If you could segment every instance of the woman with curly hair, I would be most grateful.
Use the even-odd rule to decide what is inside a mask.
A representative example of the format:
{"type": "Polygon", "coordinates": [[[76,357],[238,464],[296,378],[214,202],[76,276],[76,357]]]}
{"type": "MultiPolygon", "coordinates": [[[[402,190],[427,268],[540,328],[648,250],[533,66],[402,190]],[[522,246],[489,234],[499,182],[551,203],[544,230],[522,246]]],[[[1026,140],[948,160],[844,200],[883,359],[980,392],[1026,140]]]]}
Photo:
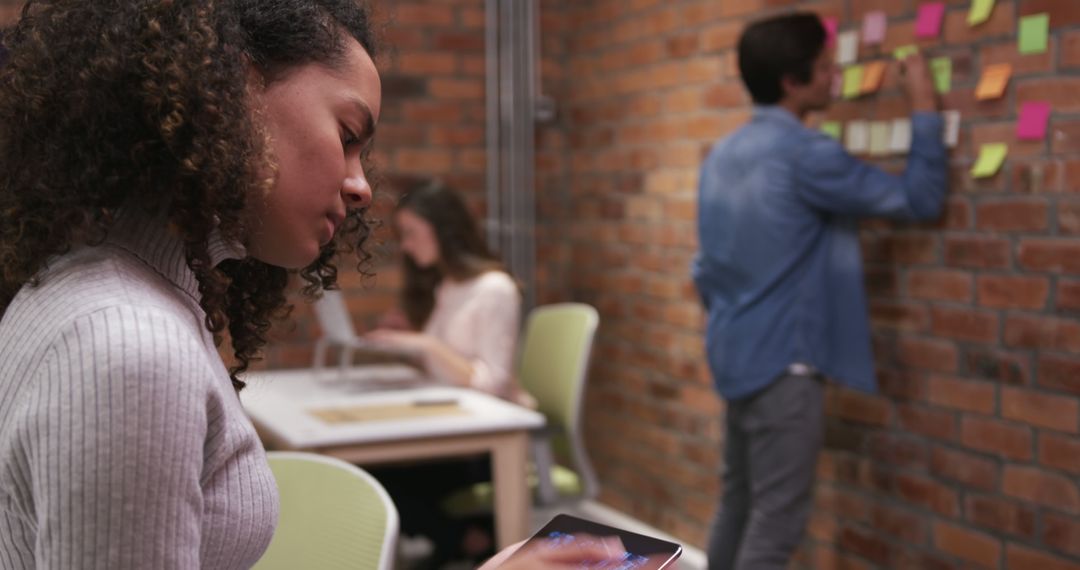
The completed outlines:
{"type": "MultiPolygon", "coordinates": [[[[380,113],[381,92],[367,12],[351,0],[30,0],[16,26],[3,34],[8,59],[0,70],[0,514],[0,568],[247,568],[260,558],[271,538],[278,513],[276,488],[261,445],[237,398],[243,373],[265,343],[271,321],[288,313],[284,290],[292,272],[304,279],[308,296],[336,283],[335,254],[352,250],[364,264],[365,210],[372,199],[362,160],[380,113]],[[237,365],[227,369],[217,351],[227,334],[237,365]]],[[[521,568],[546,566],[552,554],[513,558],[521,568]]]]}

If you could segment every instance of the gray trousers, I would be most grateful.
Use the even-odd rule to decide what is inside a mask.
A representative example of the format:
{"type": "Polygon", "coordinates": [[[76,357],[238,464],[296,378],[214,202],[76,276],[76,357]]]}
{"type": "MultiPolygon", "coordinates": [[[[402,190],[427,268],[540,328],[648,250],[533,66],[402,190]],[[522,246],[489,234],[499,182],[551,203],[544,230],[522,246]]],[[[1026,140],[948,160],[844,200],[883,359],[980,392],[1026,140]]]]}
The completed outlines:
{"type": "Polygon", "coordinates": [[[710,534],[708,557],[710,570],[784,570],[802,539],[811,508],[817,460],[824,439],[823,381],[815,376],[786,374],[766,389],[747,399],[729,402],[727,410],[722,498],[710,534]]]}

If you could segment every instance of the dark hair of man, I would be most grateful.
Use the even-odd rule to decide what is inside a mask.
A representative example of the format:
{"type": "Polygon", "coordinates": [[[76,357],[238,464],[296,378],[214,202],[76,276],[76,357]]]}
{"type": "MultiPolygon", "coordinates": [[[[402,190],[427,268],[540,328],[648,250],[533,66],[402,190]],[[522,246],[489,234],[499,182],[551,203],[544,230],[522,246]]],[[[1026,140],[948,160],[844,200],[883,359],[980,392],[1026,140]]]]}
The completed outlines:
{"type": "Polygon", "coordinates": [[[818,15],[806,11],[769,18],[752,23],[743,31],[738,44],[738,63],[741,76],[754,102],[758,104],[770,105],[777,104],[784,96],[782,78],[789,77],[800,83],[808,83],[812,77],[814,63],[825,47],[826,31],[818,15]]]}
{"type": "Polygon", "coordinates": [[[420,267],[408,255],[403,256],[405,284],[402,293],[402,305],[407,318],[414,328],[420,329],[425,325],[433,310],[435,302],[435,290],[445,277],[460,280],[470,279],[488,271],[504,269],[497,257],[488,247],[477,223],[460,195],[436,179],[419,183],[402,196],[394,212],[409,210],[430,224],[434,230],[439,249],[439,262],[431,267],[420,267]]]}

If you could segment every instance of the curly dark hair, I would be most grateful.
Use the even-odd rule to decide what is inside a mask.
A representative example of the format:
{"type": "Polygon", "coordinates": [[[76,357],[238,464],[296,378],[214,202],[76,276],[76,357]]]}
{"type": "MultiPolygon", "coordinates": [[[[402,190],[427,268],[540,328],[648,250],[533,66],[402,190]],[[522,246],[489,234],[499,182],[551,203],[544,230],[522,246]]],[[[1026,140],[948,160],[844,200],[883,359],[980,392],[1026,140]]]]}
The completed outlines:
{"type": "MultiPolygon", "coordinates": [[[[242,214],[249,197],[268,190],[273,182],[260,175],[273,169],[265,135],[249,103],[251,89],[273,83],[294,67],[316,62],[332,67],[342,62],[351,36],[374,57],[375,47],[367,9],[355,0],[30,0],[23,9],[19,23],[2,36],[8,57],[0,72],[0,312],[4,311],[22,286],[36,283],[47,259],[79,245],[101,243],[121,206],[137,195],[168,207],[169,221],[182,232],[188,264],[198,280],[206,326],[220,347],[226,328],[237,361],[229,373],[237,391],[245,385],[239,378],[266,343],[271,321],[289,314],[286,292],[290,271],[249,258],[212,265],[208,247],[209,234],[217,227],[225,239],[242,242],[246,231],[242,214]]],[[[308,297],[336,284],[335,256],[343,252],[355,253],[362,272],[371,256],[363,247],[370,231],[364,211],[351,211],[341,231],[312,264],[299,271],[308,297]]]]}
{"type": "Polygon", "coordinates": [[[407,255],[403,255],[404,285],[401,295],[401,303],[407,319],[414,328],[419,329],[425,325],[434,309],[436,288],[447,275],[457,280],[468,279],[492,270],[504,270],[497,257],[487,245],[477,223],[460,195],[436,179],[417,182],[403,194],[395,208],[395,214],[403,210],[409,210],[432,225],[439,249],[439,262],[431,267],[421,267],[407,255]]]}

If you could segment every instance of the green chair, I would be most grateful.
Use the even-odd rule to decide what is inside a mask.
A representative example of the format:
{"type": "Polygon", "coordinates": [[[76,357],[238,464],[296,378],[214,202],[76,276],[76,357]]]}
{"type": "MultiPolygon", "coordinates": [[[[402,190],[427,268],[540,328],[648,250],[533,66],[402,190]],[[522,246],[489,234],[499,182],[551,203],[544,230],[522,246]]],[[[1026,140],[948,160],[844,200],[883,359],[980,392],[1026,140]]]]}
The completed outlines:
{"type": "MultiPolygon", "coordinates": [[[[540,306],[531,311],[526,323],[518,364],[518,376],[523,388],[536,399],[539,411],[546,417],[547,423],[544,428],[531,434],[533,466],[529,476],[530,485],[534,486],[536,503],[543,505],[552,504],[566,497],[575,500],[596,498],[598,484],[586,452],[582,436],[581,415],[590,354],[599,319],[597,311],[589,305],[577,303],[563,303],[540,306]],[[571,469],[555,464],[553,447],[569,460],[571,469]]],[[[491,510],[493,495],[491,483],[480,483],[452,494],[444,503],[444,510],[453,516],[464,516],[491,510]]]]}
{"type": "Polygon", "coordinates": [[[393,566],[393,556],[399,531],[397,510],[383,487],[364,470],[340,460],[312,453],[294,452],[267,452],[270,466],[278,485],[281,507],[277,530],[267,551],[254,568],[261,570],[316,568],[323,570],[390,570],[393,566]]]}

